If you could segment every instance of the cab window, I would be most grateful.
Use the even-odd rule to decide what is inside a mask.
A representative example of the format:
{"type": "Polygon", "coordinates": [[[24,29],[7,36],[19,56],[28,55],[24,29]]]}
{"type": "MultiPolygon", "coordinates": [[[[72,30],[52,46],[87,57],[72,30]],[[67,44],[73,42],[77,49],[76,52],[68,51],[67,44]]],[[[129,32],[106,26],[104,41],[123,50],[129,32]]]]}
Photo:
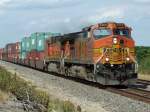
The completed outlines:
{"type": "Polygon", "coordinates": [[[96,39],[97,39],[111,35],[112,35],[112,31],[109,29],[97,29],[93,31],[93,34],[96,39]]]}
{"type": "Polygon", "coordinates": [[[128,29],[117,29],[115,30],[114,31],[114,35],[118,35],[130,37],[130,34],[128,29]]]}

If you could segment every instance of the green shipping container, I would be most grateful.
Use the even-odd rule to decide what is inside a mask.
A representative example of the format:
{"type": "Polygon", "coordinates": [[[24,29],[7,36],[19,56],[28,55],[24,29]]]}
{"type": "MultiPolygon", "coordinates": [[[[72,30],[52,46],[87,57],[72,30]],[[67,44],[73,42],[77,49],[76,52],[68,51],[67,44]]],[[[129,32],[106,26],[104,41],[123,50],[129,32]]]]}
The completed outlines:
{"type": "Polygon", "coordinates": [[[38,33],[33,33],[30,38],[31,43],[30,41],[31,45],[31,52],[32,50],[43,51],[45,48],[45,42],[46,38],[53,36],[59,36],[60,34],[61,33],[57,33],[45,32],[36,32],[38,33]]]}
{"type": "Polygon", "coordinates": [[[21,52],[25,52],[30,51],[30,38],[28,37],[24,37],[21,42],[21,52]]]}
{"type": "Polygon", "coordinates": [[[20,43],[20,57],[21,59],[25,59],[26,57],[27,52],[31,51],[30,50],[30,38],[28,37],[24,37],[20,43]]]}
{"type": "Polygon", "coordinates": [[[37,51],[44,51],[45,47],[45,42],[46,38],[54,36],[60,36],[62,34],[58,33],[44,32],[45,33],[40,33],[38,37],[37,38],[37,51]]]}
{"type": "Polygon", "coordinates": [[[30,44],[31,46],[30,42],[31,42],[29,37],[27,38],[26,39],[26,52],[29,52],[31,49],[31,47],[30,44]]]}
{"type": "Polygon", "coordinates": [[[26,38],[28,37],[24,37],[21,41],[21,52],[25,52],[26,50],[26,38]]]}
{"type": "Polygon", "coordinates": [[[27,52],[21,52],[21,59],[25,59],[26,58],[27,52]]]}
{"type": "Polygon", "coordinates": [[[36,50],[37,46],[36,45],[37,38],[39,34],[37,33],[33,33],[32,35],[31,33],[30,40],[30,51],[35,50],[36,50]]]}
{"type": "Polygon", "coordinates": [[[45,35],[42,35],[42,34],[38,37],[37,38],[37,51],[43,51],[45,47],[45,38],[46,40],[45,35]]]}

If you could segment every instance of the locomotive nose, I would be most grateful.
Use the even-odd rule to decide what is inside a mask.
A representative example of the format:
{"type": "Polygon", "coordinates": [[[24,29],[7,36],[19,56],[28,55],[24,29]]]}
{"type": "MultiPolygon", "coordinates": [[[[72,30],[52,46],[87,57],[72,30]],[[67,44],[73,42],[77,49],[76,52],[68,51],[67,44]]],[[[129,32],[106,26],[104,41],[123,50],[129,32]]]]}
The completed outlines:
{"type": "Polygon", "coordinates": [[[118,64],[123,64],[131,61],[129,57],[128,56],[128,49],[126,47],[126,39],[122,36],[114,35],[116,36],[112,36],[112,47],[110,48],[106,48],[106,50],[105,63],[110,63],[111,65],[118,64]]]}

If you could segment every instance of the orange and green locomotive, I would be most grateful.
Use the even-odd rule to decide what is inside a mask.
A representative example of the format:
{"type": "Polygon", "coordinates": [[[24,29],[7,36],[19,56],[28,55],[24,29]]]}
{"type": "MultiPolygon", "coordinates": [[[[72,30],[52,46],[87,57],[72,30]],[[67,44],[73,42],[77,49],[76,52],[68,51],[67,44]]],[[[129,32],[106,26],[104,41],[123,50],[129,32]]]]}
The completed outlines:
{"type": "Polygon", "coordinates": [[[46,44],[44,64],[44,68],[49,71],[62,73],[61,74],[63,75],[80,78],[91,81],[97,82],[104,85],[117,85],[132,84],[136,81],[137,77],[137,70],[138,65],[136,61],[135,52],[135,43],[131,35],[131,28],[122,23],[108,22],[105,23],[101,23],[94,25],[92,25],[83,29],[79,32],[71,33],[59,36],[51,37],[46,40],[46,44]]]}

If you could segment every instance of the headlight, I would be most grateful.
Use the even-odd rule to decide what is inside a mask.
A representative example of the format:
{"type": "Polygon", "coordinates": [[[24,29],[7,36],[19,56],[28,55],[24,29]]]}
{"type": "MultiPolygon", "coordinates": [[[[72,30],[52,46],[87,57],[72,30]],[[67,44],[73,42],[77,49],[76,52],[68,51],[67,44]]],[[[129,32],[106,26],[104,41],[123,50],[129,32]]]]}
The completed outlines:
{"type": "Polygon", "coordinates": [[[116,44],[117,44],[117,38],[113,38],[113,43],[116,44]]]}
{"type": "Polygon", "coordinates": [[[109,58],[104,59],[108,62],[109,60],[109,58]]]}
{"type": "Polygon", "coordinates": [[[112,67],[115,65],[111,64],[111,68],[112,67]]]}
{"type": "Polygon", "coordinates": [[[128,57],[125,59],[128,61],[131,59],[128,57]]]}

